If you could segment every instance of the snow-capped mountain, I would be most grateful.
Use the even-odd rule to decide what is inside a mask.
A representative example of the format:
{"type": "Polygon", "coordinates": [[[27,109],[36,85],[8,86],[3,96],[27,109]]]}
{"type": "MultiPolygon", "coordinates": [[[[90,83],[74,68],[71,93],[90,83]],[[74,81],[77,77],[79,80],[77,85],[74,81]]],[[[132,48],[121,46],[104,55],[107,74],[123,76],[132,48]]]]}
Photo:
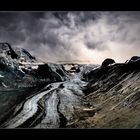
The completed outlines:
{"type": "Polygon", "coordinates": [[[14,69],[14,68],[20,70],[22,73],[23,71],[21,70],[28,70],[37,68],[38,65],[43,64],[43,62],[40,62],[26,50],[21,48],[15,48],[13,49],[9,43],[0,43],[0,62],[14,69]]]}
{"type": "Polygon", "coordinates": [[[30,54],[27,50],[21,48],[17,48],[11,47],[12,46],[8,43],[0,43],[0,75],[4,78],[1,78],[3,82],[2,83],[6,85],[5,87],[13,85],[18,85],[15,83],[19,82],[20,84],[20,81],[22,85],[18,84],[20,87],[25,84],[27,87],[27,82],[29,87],[33,85],[28,83],[29,82],[34,83],[44,81],[44,80],[49,81],[62,81],[67,78],[67,75],[62,65],[57,64],[53,64],[49,63],[47,64],[39,60],[35,57],[30,54]],[[14,82],[11,83],[9,79],[9,78],[13,80],[14,82]]]}

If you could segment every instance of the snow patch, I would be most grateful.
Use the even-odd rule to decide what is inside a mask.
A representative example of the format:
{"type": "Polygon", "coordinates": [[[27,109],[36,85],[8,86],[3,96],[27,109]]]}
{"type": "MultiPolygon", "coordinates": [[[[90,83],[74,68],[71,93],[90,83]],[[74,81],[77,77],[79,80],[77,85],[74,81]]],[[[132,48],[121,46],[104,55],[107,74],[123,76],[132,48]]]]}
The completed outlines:
{"type": "Polygon", "coordinates": [[[0,77],[3,77],[5,76],[2,76],[0,73],[0,77]]]}

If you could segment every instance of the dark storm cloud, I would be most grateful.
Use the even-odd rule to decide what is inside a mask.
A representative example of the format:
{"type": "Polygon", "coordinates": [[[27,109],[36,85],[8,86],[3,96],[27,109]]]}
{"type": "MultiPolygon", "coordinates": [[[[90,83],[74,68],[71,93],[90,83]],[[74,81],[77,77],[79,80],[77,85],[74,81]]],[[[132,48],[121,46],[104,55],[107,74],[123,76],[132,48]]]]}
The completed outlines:
{"type": "Polygon", "coordinates": [[[40,57],[46,61],[50,60],[55,62],[58,61],[63,61],[74,60],[78,59],[83,61],[90,60],[95,63],[100,63],[107,57],[111,57],[121,62],[133,55],[137,55],[140,50],[139,43],[140,45],[140,12],[87,12],[55,12],[46,12],[0,12],[0,42],[9,42],[11,45],[26,48],[34,54],[40,57]]]}
{"type": "Polygon", "coordinates": [[[0,12],[0,37],[1,41],[7,41],[15,45],[21,42],[25,41],[25,38],[26,40],[28,34],[32,33],[36,33],[36,31],[39,31],[41,26],[38,26],[37,22],[38,18],[42,17],[44,13],[29,13],[19,12],[21,13],[13,12],[0,12]],[[27,35],[26,35],[24,31],[26,31],[27,35]]]}

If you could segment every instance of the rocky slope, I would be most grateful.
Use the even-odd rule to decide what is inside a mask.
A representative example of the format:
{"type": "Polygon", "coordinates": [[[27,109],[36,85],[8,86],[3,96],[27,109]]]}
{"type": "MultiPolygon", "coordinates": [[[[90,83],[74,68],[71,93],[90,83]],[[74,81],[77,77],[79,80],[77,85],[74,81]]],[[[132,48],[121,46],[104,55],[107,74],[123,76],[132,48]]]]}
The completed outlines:
{"type": "Polygon", "coordinates": [[[81,109],[76,111],[76,121],[74,122],[70,125],[68,125],[68,127],[77,128],[139,128],[140,120],[140,116],[139,118],[140,112],[140,57],[133,57],[125,63],[118,64],[113,61],[109,61],[105,66],[102,62],[102,66],[96,70],[90,71],[90,73],[84,75],[85,81],[89,81],[89,82],[85,91],[84,91],[86,95],[85,99],[87,102],[90,109],[86,112],[89,112],[85,114],[85,111],[81,110],[81,109]]]}

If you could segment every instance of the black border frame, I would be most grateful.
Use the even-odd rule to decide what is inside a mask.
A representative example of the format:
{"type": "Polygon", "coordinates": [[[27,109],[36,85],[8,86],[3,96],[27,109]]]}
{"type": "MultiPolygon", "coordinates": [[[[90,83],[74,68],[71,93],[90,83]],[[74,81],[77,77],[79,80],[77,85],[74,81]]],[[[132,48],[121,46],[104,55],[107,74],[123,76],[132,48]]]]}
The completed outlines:
{"type": "MultiPolygon", "coordinates": [[[[17,0],[12,0],[6,1],[6,0],[0,2],[1,7],[1,11],[53,11],[132,11],[130,10],[139,11],[140,9],[139,2],[134,0],[129,1],[127,0],[126,1],[120,0],[101,0],[71,0],[48,0],[44,1],[40,0],[36,1],[29,1],[23,0],[25,1],[17,0]]],[[[140,135],[139,129],[88,129],[0,129],[0,136],[4,138],[16,139],[46,139],[51,138],[51,139],[55,138],[60,139],[81,139],[79,138],[88,139],[97,139],[95,138],[99,139],[101,138],[106,139],[118,139],[122,138],[126,139],[127,137],[135,139],[136,137],[140,135]]]]}

